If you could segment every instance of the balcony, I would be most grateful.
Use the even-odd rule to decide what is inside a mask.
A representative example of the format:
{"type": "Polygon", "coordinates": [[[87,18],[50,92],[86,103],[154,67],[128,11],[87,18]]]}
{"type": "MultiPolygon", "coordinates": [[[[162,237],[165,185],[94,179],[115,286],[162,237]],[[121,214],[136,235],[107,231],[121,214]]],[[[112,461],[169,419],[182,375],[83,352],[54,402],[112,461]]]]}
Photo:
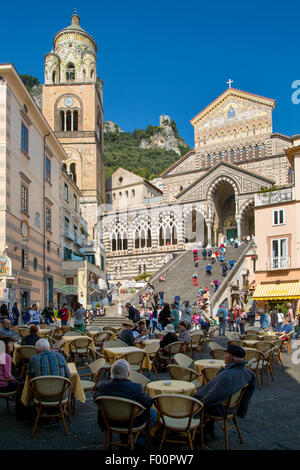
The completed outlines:
{"type": "Polygon", "coordinates": [[[274,258],[268,258],[267,263],[267,270],[279,270],[290,269],[290,257],[276,257],[274,258]]]}
{"type": "Polygon", "coordinates": [[[260,206],[276,204],[293,200],[293,188],[285,188],[276,191],[256,194],[255,201],[255,206],[260,206]]]}
{"type": "Polygon", "coordinates": [[[70,229],[66,228],[64,230],[64,237],[70,240],[74,241],[74,234],[72,233],[70,229]]]}
{"type": "Polygon", "coordinates": [[[79,246],[81,247],[83,243],[82,244],[82,239],[77,235],[75,235],[74,239],[74,243],[79,246]]]}

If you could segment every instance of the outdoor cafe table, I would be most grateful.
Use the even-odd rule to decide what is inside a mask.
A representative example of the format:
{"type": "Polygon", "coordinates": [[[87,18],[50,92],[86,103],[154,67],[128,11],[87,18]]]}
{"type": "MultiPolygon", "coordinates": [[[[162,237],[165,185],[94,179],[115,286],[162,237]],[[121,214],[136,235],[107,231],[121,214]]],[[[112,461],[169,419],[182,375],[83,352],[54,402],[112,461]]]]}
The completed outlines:
{"type": "MultiPolygon", "coordinates": [[[[70,371],[70,375],[69,379],[71,382],[72,393],[74,394],[74,397],[83,403],[85,403],[86,399],[85,393],[76,367],[75,363],[68,363],[68,367],[70,371]]],[[[22,393],[21,398],[22,403],[27,407],[33,397],[32,392],[29,387],[29,383],[30,379],[27,375],[22,393]]]]}
{"type": "MultiPolygon", "coordinates": [[[[78,335],[74,336],[63,336],[62,338],[64,341],[64,352],[67,357],[69,356],[70,350],[70,344],[73,340],[77,339],[81,339],[85,338],[92,339],[88,336],[78,335]]],[[[95,349],[95,345],[93,339],[91,343],[90,346],[95,349]]]]}
{"type": "MultiPolygon", "coordinates": [[[[94,338],[95,335],[99,333],[108,333],[108,330],[100,330],[102,331],[96,330],[92,330],[92,329],[87,331],[87,335],[92,338],[94,338]]],[[[110,341],[115,339],[116,336],[115,333],[110,332],[112,333],[112,334],[109,339],[110,341]]]]}
{"type": "MultiPolygon", "coordinates": [[[[123,346],[125,347],[119,347],[113,348],[115,347],[105,348],[103,350],[104,356],[106,356],[109,362],[112,364],[117,360],[121,358],[125,355],[131,352],[140,352],[142,348],[129,346],[127,347],[123,346]]],[[[144,360],[143,363],[143,368],[146,369],[150,371],[152,367],[151,361],[147,352],[144,360]]]]}
{"type": "Polygon", "coordinates": [[[211,367],[219,369],[225,366],[225,364],[224,360],[204,359],[200,360],[198,360],[194,362],[194,368],[197,373],[201,375],[200,376],[198,379],[201,383],[202,381],[202,379],[201,370],[206,367],[211,367]]]}
{"type": "Polygon", "coordinates": [[[162,394],[179,394],[191,396],[196,392],[196,385],[191,382],[176,380],[157,380],[159,381],[154,381],[147,384],[146,390],[149,395],[153,398],[157,395],[162,394]],[[169,382],[169,385],[166,385],[166,382],[169,382]]]}

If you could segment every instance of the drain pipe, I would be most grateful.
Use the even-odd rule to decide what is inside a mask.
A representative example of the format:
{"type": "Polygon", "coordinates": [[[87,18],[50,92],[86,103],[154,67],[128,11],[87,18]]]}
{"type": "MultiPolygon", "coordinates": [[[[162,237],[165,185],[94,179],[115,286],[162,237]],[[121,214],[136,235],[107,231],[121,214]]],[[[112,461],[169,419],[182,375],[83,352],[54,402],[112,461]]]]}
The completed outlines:
{"type": "Polygon", "coordinates": [[[45,185],[46,179],[45,174],[46,168],[45,164],[46,158],[46,137],[50,136],[51,134],[49,133],[45,135],[44,134],[43,143],[43,267],[44,289],[44,309],[46,306],[46,299],[47,301],[46,295],[47,291],[46,280],[46,211],[45,207],[46,189],[46,183],[45,185]]]}

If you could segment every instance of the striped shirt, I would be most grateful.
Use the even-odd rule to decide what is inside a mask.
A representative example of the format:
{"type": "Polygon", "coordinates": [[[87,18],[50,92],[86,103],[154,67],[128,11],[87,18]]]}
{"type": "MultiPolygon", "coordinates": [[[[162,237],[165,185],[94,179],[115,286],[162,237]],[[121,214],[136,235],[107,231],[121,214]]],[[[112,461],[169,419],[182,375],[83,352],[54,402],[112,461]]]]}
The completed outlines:
{"type": "Polygon", "coordinates": [[[40,376],[54,375],[69,378],[70,376],[70,372],[67,364],[63,356],[59,353],[50,350],[46,350],[32,357],[28,366],[28,377],[32,378],[40,376]]]}

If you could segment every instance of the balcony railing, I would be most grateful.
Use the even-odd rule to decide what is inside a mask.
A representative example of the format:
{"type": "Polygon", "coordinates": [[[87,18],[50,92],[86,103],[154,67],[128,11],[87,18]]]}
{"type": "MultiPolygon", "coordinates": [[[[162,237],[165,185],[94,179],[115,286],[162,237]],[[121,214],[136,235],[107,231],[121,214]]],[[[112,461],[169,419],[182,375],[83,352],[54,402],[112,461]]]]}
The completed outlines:
{"type": "Polygon", "coordinates": [[[66,228],[64,230],[64,237],[70,239],[70,240],[74,240],[74,234],[72,233],[70,229],[66,228]]]}
{"type": "Polygon", "coordinates": [[[282,202],[291,201],[293,200],[293,192],[292,188],[285,188],[280,190],[264,193],[258,193],[256,196],[255,206],[261,206],[280,203],[282,202]]]}
{"type": "Polygon", "coordinates": [[[82,239],[78,236],[76,234],[74,241],[76,245],[81,246],[82,246],[82,239]]]}
{"type": "Polygon", "coordinates": [[[267,263],[267,270],[272,270],[289,269],[290,267],[290,257],[277,257],[273,258],[268,258],[267,263]]]}

